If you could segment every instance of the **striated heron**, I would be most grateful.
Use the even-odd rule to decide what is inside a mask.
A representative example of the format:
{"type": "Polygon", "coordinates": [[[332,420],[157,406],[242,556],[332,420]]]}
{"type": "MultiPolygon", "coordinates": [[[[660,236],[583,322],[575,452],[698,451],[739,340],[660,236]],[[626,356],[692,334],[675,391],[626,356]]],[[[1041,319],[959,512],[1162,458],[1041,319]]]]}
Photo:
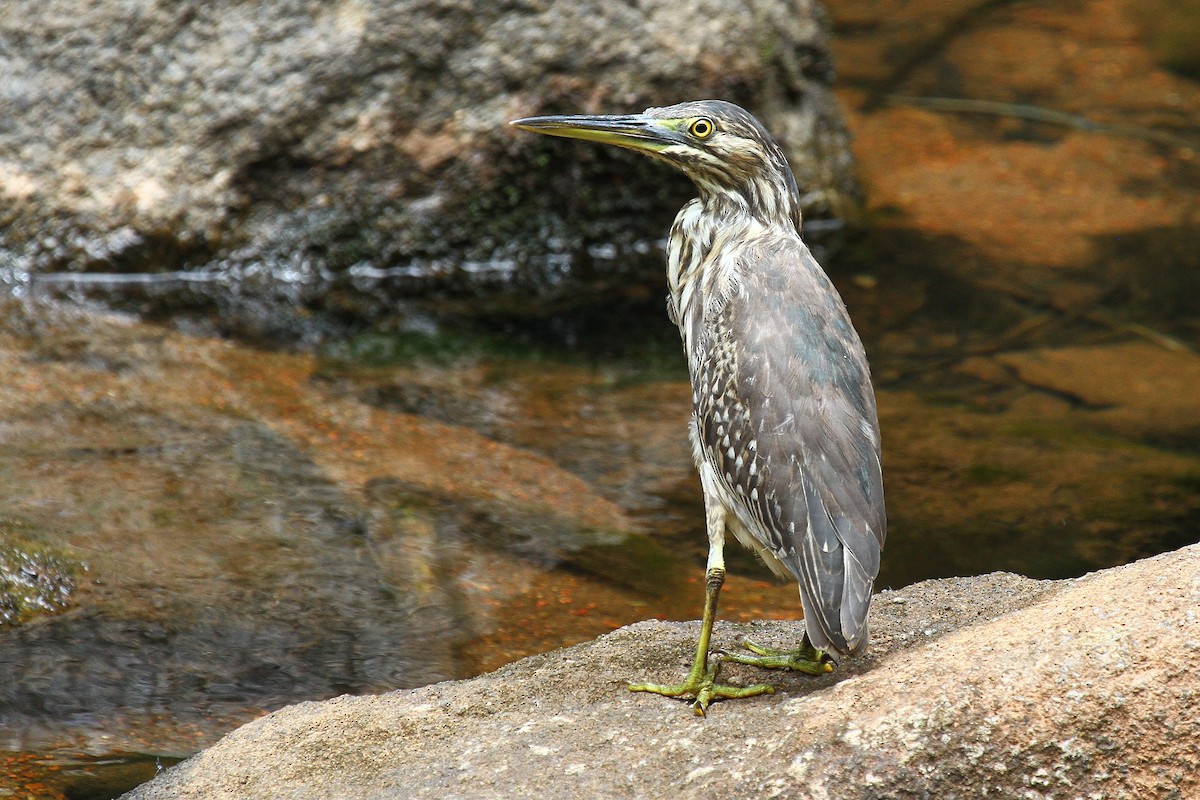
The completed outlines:
{"type": "Polygon", "coordinates": [[[721,659],[816,674],[832,671],[830,652],[861,653],[868,641],[867,617],[886,529],[876,405],[864,350],[838,293],[801,238],[799,188],[784,155],[765,128],[744,109],[724,101],[697,101],[621,116],[544,116],[514,120],[511,125],[537,133],[594,141],[637,151],[682,170],[694,183],[700,195],[682,206],[668,239],[668,314],[679,327],[689,364],[693,405],[690,436],[703,491],[709,547],[702,627],[692,669],[679,685],[631,684],[629,689],[692,699],[695,712],[701,716],[713,700],[771,693],[770,684],[738,687],[716,683],[721,659]],[[776,651],[745,642],[750,653],[723,652],[710,660],[709,641],[725,573],[723,550],[726,529],[778,574],[797,580],[807,630],[798,650],[776,651]]]}

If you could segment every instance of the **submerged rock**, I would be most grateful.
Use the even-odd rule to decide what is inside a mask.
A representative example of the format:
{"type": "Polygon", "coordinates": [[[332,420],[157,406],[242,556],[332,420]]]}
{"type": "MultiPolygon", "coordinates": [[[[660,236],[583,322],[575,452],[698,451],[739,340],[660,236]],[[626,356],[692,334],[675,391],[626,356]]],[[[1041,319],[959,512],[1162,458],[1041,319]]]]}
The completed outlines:
{"type": "MultiPolygon", "coordinates": [[[[183,750],[259,710],[306,698],[419,685],[469,674],[473,662],[456,651],[494,628],[504,598],[524,592],[520,582],[496,588],[479,580],[480,568],[512,563],[526,582],[564,563],[597,575],[603,555],[662,550],[636,533],[621,509],[549,459],[445,423],[371,408],[353,399],[331,396],[313,381],[313,357],[262,352],[220,340],[193,338],[125,318],[7,302],[0,317],[0,367],[9,378],[0,390],[0,508],[0,748],[22,748],[102,731],[85,750],[133,749],[155,718],[184,729],[183,750]]],[[[630,573],[619,560],[608,565],[612,573],[630,573]]]]}
{"type": "MultiPolygon", "coordinates": [[[[79,564],[67,608],[0,627],[0,743],[40,746],[31,730],[103,732],[90,753],[172,742],[170,752],[189,752],[260,710],[346,692],[381,691],[476,674],[535,652],[588,639],[642,618],[692,618],[703,594],[703,506],[685,435],[691,388],[679,374],[607,363],[565,364],[548,357],[487,356],[482,349],[444,360],[397,356],[364,365],[351,358],[270,352],[109,315],[10,301],[0,306],[0,421],[0,540],[15,534],[79,564]],[[200,732],[162,732],[157,722],[206,725],[200,732]]],[[[1047,577],[1073,575],[1195,541],[1197,459],[1088,430],[1090,412],[1031,403],[1029,395],[1002,414],[934,404],[912,392],[880,391],[891,508],[889,543],[879,586],[900,586],[925,577],[1007,569],[1047,577]]],[[[721,608],[727,621],[800,615],[794,585],[774,585],[750,554],[732,545],[727,552],[732,579],[721,608]]]]}
{"type": "MultiPolygon", "coordinates": [[[[125,796],[127,800],[253,798],[581,797],[935,797],[1190,796],[1200,789],[1194,703],[1200,680],[1194,668],[1200,587],[1200,545],[1065,582],[1037,582],[1003,574],[933,581],[878,595],[873,613],[874,646],[866,658],[850,660],[824,679],[776,674],[776,695],[715,704],[705,719],[694,718],[687,706],[658,696],[626,692],[627,680],[668,680],[685,670],[696,624],[642,622],[586,644],[530,658],[475,679],[373,697],[350,697],[289,707],[242,727],[212,747],[125,796]]],[[[732,647],[744,634],[777,645],[797,641],[799,623],[768,623],[752,626],[718,625],[715,646],[732,647]]],[[[733,681],[760,679],[760,672],[727,669],[733,681]]]]}
{"type": "Polygon", "coordinates": [[[388,293],[440,292],[470,298],[486,287],[509,286],[524,310],[533,296],[584,299],[619,293],[625,273],[659,290],[661,265],[653,250],[689,187],[634,156],[547,142],[508,130],[506,120],[534,113],[628,111],[709,95],[751,106],[785,143],[813,217],[840,215],[856,196],[846,132],[830,88],[832,71],[822,13],[816,2],[702,0],[583,4],[563,0],[512,5],[368,0],[337,2],[183,2],[151,6],[50,1],[0,4],[0,37],[14,45],[0,55],[6,123],[0,135],[0,191],[6,211],[0,231],[0,278],[47,287],[64,285],[60,272],[155,273],[152,286],[137,284],[142,306],[162,311],[217,295],[228,309],[261,314],[263,305],[301,303],[367,314],[384,311],[388,293]]]}
{"type": "Polygon", "coordinates": [[[31,617],[59,612],[70,606],[76,585],[75,574],[81,571],[82,566],[65,555],[35,544],[23,541],[14,535],[7,520],[0,520],[0,627],[28,621],[31,617]]]}
{"type": "Polygon", "coordinates": [[[1182,349],[1170,350],[1158,344],[1133,341],[1099,346],[1049,348],[996,355],[996,360],[1014,371],[1024,383],[1056,393],[1083,407],[1097,423],[1129,436],[1183,443],[1200,440],[1200,360],[1194,352],[1182,349]]]}

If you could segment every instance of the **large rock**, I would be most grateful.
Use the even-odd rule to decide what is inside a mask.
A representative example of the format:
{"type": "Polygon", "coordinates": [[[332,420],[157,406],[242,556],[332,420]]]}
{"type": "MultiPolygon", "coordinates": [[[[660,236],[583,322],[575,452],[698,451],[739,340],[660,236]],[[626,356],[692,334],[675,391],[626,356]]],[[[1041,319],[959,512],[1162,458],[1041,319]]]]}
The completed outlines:
{"type": "Polygon", "coordinates": [[[384,296],[349,293],[326,296],[330,285],[376,291],[426,280],[478,288],[480,281],[514,281],[527,308],[530,289],[575,296],[582,280],[610,293],[621,281],[596,278],[589,266],[632,269],[657,289],[662,281],[655,246],[688,189],[685,181],[632,156],[543,140],[509,130],[505,120],[537,112],[629,111],[695,97],[719,96],[749,105],[783,139],[814,215],[836,214],[855,194],[844,125],[829,88],[833,76],[821,11],[813,0],[685,0],[620,3],[539,2],[516,4],[371,0],[297,0],[145,3],[0,0],[0,100],[6,116],[0,128],[0,277],[20,283],[40,273],[190,270],[236,285],[249,296],[376,308],[384,296]]]}
{"type": "MultiPolygon", "coordinates": [[[[293,706],[246,725],[212,747],[125,796],[131,800],[206,798],[629,797],[811,797],[815,798],[954,797],[1190,797],[1200,790],[1200,747],[1195,706],[1200,680],[1194,664],[1200,648],[1200,546],[1193,547],[1069,581],[1040,583],[1004,574],[929,582],[879,596],[872,615],[877,638],[870,654],[819,680],[781,674],[776,695],[716,705],[700,720],[686,706],[661,697],[624,691],[627,679],[670,680],[684,670],[696,625],[643,622],[586,644],[529,659],[476,679],[374,697],[351,697],[293,706]]],[[[800,632],[796,623],[767,623],[756,626],[718,626],[716,645],[731,647],[744,632],[773,643],[793,642],[800,632]]],[[[751,673],[729,669],[733,680],[746,680],[751,673]]]]}

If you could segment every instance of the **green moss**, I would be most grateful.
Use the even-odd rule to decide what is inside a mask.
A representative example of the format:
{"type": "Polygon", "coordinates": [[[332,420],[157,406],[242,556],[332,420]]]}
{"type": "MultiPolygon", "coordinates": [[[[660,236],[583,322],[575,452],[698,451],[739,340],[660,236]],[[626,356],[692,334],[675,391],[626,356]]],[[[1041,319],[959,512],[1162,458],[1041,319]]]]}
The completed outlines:
{"type": "Polygon", "coordinates": [[[565,563],[576,570],[597,576],[616,585],[623,586],[645,595],[656,597],[669,596],[686,590],[684,580],[690,565],[657,541],[642,534],[619,531],[605,531],[589,530],[586,535],[594,541],[566,555],[565,563]]]}
{"type": "Polygon", "coordinates": [[[66,554],[53,548],[31,542],[18,534],[21,524],[8,519],[0,519],[0,626],[23,623],[37,615],[55,613],[70,606],[81,566],[66,554]]]}
{"type": "Polygon", "coordinates": [[[1149,12],[1142,22],[1152,51],[1160,64],[1181,74],[1193,77],[1200,77],[1200,2],[1196,0],[1160,0],[1150,4],[1149,12]]]}
{"type": "Polygon", "coordinates": [[[1012,482],[1022,480],[1028,477],[1027,473],[1021,470],[1001,465],[978,463],[970,466],[963,472],[963,478],[969,483],[979,485],[989,485],[1012,482]]]}
{"type": "Polygon", "coordinates": [[[1125,452],[1131,448],[1149,451],[1151,448],[1122,437],[1089,427],[1084,422],[1072,423],[1059,419],[1048,420],[1032,419],[1022,419],[1004,428],[996,434],[1008,440],[1023,440],[1031,444],[1051,445],[1062,448],[1083,447],[1093,450],[1125,452]]]}
{"type": "Polygon", "coordinates": [[[395,332],[372,330],[348,338],[328,341],[319,352],[322,371],[342,371],[356,367],[382,367],[405,366],[421,363],[449,364],[464,358],[479,356],[488,350],[486,338],[453,333],[395,332]]]}
{"type": "Polygon", "coordinates": [[[430,365],[451,366],[471,361],[492,361],[502,371],[505,362],[543,363],[556,366],[598,368],[612,372],[615,386],[648,381],[686,379],[686,365],[675,329],[658,308],[641,313],[602,315],[590,320],[578,314],[570,329],[557,329],[551,321],[484,321],[477,325],[445,326],[435,332],[369,330],[353,336],[327,341],[319,351],[319,373],[326,376],[346,376],[376,369],[430,365]]]}

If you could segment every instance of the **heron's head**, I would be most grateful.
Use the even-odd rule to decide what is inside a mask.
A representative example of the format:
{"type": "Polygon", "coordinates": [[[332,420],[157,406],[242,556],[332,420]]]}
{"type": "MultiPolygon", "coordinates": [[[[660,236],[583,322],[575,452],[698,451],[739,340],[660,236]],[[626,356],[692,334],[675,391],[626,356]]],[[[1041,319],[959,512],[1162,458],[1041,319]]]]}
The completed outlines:
{"type": "Polygon", "coordinates": [[[538,116],[515,120],[509,124],[537,133],[599,142],[633,150],[668,163],[683,171],[698,187],[704,200],[732,201],[765,221],[791,222],[799,230],[800,218],[799,194],[793,173],[777,143],[759,121],[741,107],[724,101],[706,100],[688,102],[629,115],[538,116]]]}

